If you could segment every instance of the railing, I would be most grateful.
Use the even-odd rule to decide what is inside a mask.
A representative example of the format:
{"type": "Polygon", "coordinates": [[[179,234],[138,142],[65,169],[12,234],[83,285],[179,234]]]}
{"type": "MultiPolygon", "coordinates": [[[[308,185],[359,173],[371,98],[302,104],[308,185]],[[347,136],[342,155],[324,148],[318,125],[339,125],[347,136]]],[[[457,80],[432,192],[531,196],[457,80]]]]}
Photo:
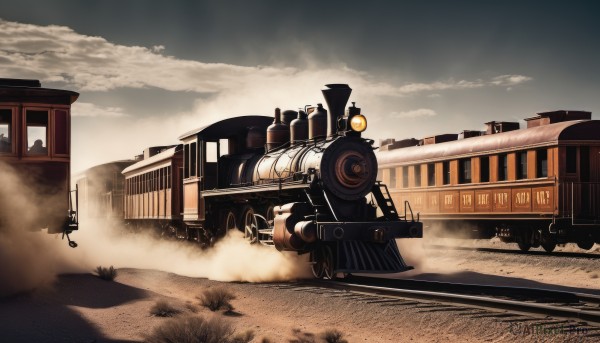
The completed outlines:
{"type": "Polygon", "coordinates": [[[600,224],[600,183],[596,182],[565,182],[559,184],[559,191],[560,217],[567,218],[571,218],[573,226],[574,225],[600,224]]]}

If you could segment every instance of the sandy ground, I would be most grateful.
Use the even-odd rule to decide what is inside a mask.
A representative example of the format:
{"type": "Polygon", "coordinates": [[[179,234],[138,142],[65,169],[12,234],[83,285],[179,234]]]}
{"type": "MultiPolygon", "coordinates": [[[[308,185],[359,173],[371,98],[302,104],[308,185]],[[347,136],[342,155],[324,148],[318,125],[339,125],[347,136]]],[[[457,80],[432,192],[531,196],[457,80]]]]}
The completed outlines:
{"type": "MultiPolygon", "coordinates": [[[[466,307],[408,301],[387,302],[371,297],[299,287],[289,283],[225,283],[152,270],[121,268],[115,282],[104,281],[91,274],[61,275],[52,287],[0,299],[0,330],[3,342],[120,342],[141,341],[166,319],[150,315],[150,309],[158,300],[164,299],[182,310],[185,315],[215,316],[232,323],[239,331],[254,330],[256,337],[253,342],[259,342],[265,337],[274,342],[308,342],[326,329],[335,328],[344,333],[349,342],[413,342],[548,341],[552,342],[575,341],[592,341],[599,338],[570,333],[539,333],[539,329],[578,324],[572,321],[566,323],[546,318],[518,317],[466,307]],[[205,289],[223,285],[236,295],[234,315],[214,314],[199,304],[198,298],[205,289]]],[[[416,270],[401,277],[477,283],[572,289],[600,294],[597,258],[569,258],[541,255],[506,254],[483,251],[440,248],[436,245],[447,242],[435,242],[436,248],[424,244],[409,251],[402,249],[408,260],[415,262],[416,270]]],[[[476,242],[454,241],[451,245],[472,247],[476,242]]],[[[493,242],[481,243],[493,246],[493,242]]]]}

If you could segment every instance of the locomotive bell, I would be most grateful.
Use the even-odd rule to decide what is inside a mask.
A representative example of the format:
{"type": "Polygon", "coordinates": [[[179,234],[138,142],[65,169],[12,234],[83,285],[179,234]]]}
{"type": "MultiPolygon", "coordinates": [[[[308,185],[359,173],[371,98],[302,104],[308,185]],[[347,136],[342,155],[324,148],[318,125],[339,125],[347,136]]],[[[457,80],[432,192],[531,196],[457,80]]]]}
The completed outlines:
{"type": "Polygon", "coordinates": [[[318,104],[318,106],[308,117],[308,138],[311,139],[325,138],[327,134],[327,124],[328,120],[327,111],[323,108],[322,104],[318,104]]]}
{"type": "Polygon", "coordinates": [[[292,121],[290,125],[290,139],[292,144],[300,142],[306,140],[308,137],[308,125],[307,116],[306,112],[299,109],[297,118],[292,121]]]}
{"type": "Polygon", "coordinates": [[[338,119],[343,117],[346,104],[350,96],[352,89],[346,84],[326,84],[327,89],[323,89],[322,91],[329,109],[329,115],[327,118],[327,136],[332,136],[338,133],[337,127],[338,123],[338,119]]]}
{"type": "Polygon", "coordinates": [[[289,126],[281,122],[281,112],[279,108],[275,108],[274,122],[267,129],[267,136],[266,141],[267,151],[270,151],[283,145],[289,142],[290,136],[289,126]]]}

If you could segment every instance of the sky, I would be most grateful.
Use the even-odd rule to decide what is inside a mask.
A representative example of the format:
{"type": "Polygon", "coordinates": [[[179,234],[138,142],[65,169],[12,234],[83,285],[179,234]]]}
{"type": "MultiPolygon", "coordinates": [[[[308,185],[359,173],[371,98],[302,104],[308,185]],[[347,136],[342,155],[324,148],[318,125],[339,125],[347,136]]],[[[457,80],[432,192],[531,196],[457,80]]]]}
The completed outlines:
{"type": "Polygon", "coordinates": [[[253,114],[272,115],[274,108],[293,109],[324,102],[320,91],[327,83],[348,83],[353,90],[351,98],[368,118],[369,127],[364,135],[374,139],[422,137],[480,129],[490,120],[519,121],[538,112],[563,109],[592,111],[595,120],[600,115],[600,4],[595,1],[311,1],[202,1],[22,0],[18,1],[0,0],[0,77],[39,79],[44,87],[67,89],[81,93],[72,110],[72,170],[76,172],[100,163],[132,157],[151,145],[176,144],[178,135],[222,118],[253,114]]]}

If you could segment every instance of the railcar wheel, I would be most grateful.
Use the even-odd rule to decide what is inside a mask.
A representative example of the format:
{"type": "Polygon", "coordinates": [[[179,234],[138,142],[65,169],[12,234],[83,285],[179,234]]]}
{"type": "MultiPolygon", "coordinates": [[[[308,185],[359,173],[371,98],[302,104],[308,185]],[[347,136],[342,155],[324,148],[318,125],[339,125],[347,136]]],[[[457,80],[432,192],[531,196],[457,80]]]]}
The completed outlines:
{"type": "Polygon", "coordinates": [[[310,254],[311,268],[312,273],[315,278],[319,279],[323,278],[324,274],[324,268],[322,256],[320,249],[316,249],[310,252],[310,254]]]}
{"type": "Polygon", "coordinates": [[[556,247],[556,243],[554,242],[542,242],[541,245],[545,251],[549,253],[553,252],[556,247]]]}
{"type": "Polygon", "coordinates": [[[251,244],[255,244],[258,240],[258,233],[257,229],[258,225],[256,219],[254,215],[255,214],[254,210],[251,206],[247,206],[242,209],[240,220],[241,228],[244,232],[244,238],[251,244]]]}
{"type": "Polygon", "coordinates": [[[528,252],[531,247],[531,244],[527,242],[525,242],[519,241],[518,244],[519,249],[524,252],[528,252]]]}
{"type": "Polygon", "coordinates": [[[589,250],[593,247],[594,243],[594,241],[590,239],[583,239],[585,240],[580,240],[577,242],[577,246],[581,249],[585,250],[589,250]]]}
{"type": "Polygon", "coordinates": [[[330,246],[324,246],[322,251],[322,255],[323,275],[325,279],[327,279],[331,280],[335,278],[334,270],[335,266],[335,263],[333,251],[330,246]]]}

